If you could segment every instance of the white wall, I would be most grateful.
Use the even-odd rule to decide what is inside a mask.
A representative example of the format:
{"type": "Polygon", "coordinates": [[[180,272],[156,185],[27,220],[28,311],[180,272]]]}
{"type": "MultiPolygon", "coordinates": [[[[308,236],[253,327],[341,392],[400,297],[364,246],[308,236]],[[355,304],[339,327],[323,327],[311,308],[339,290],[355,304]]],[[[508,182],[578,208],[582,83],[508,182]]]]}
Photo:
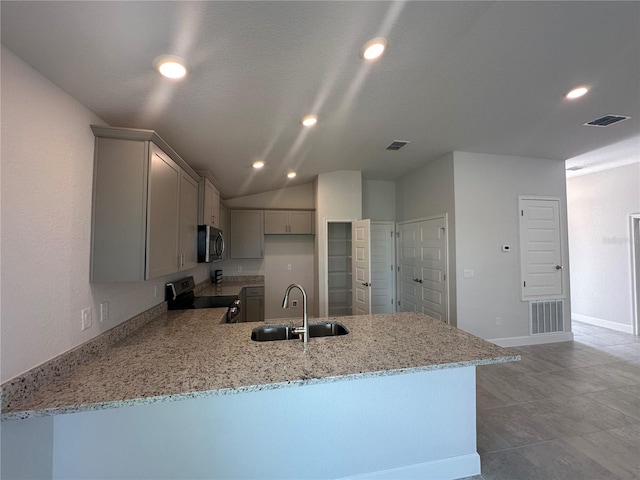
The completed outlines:
{"type": "Polygon", "coordinates": [[[457,325],[456,258],[455,248],[456,228],[455,218],[454,173],[454,158],[453,153],[449,153],[435,160],[403,177],[396,182],[396,205],[397,209],[396,218],[398,222],[414,220],[430,216],[448,213],[449,289],[450,317],[450,324],[457,325]]]}
{"type": "Polygon", "coordinates": [[[362,218],[377,221],[395,221],[396,217],[396,185],[394,181],[362,180],[362,218]]]}
{"type": "MultiPolygon", "coordinates": [[[[520,338],[529,336],[528,313],[528,303],[521,301],[518,195],[536,195],[560,198],[562,256],[565,267],[568,263],[565,173],[564,162],[518,157],[454,152],[455,204],[457,291],[457,311],[458,327],[480,337],[490,339],[520,338]],[[463,278],[464,269],[472,269],[476,272],[474,278],[463,278]],[[509,243],[513,249],[509,252],[502,252],[500,247],[509,243]],[[496,317],[501,317],[501,326],[496,325],[496,317]]],[[[570,319],[570,306],[567,268],[563,272],[566,297],[564,317],[570,319]]]]}
{"type": "Polygon", "coordinates": [[[567,193],[569,228],[569,246],[571,262],[571,299],[574,318],[615,328],[626,327],[624,331],[633,332],[632,298],[631,241],[629,223],[629,215],[640,212],[640,163],[629,165],[567,179],[567,193]],[[608,325],[609,322],[619,325],[608,325]]]}
{"type": "Polygon", "coordinates": [[[297,186],[284,188],[274,191],[251,195],[225,200],[225,202],[229,208],[243,208],[280,209],[294,208],[301,209],[314,209],[314,198],[313,183],[309,183],[297,186]]]}
{"type": "Polygon", "coordinates": [[[316,212],[316,244],[315,248],[316,262],[316,277],[318,281],[316,287],[316,298],[319,303],[316,310],[319,317],[327,316],[325,301],[327,297],[327,266],[326,262],[327,248],[327,220],[354,220],[362,218],[362,180],[360,171],[335,171],[318,175],[314,184],[316,212]]]}
{"type": "Polygon", "coordinates": [[[154,298],[154,285],[164,285],[167,280],[193,274],[199,282],[208,276],[209,266],[201,266],[193,270],[147,282],[104,284],[89,284],[89,272],[91,209],[94,139],[89,124],[104,124],[101,119],[23,62],[3,46],[1,52],[2,176],[1,180],[2,238],[2,288],[1,383],[7,381],[161,302],[164,298],[154,298]],[[91,306],[93,313],[93,327],[81,332],[81,310],[91,306]],[[99,304],[109,300],[110,320],[99,322],[99,304]]]}

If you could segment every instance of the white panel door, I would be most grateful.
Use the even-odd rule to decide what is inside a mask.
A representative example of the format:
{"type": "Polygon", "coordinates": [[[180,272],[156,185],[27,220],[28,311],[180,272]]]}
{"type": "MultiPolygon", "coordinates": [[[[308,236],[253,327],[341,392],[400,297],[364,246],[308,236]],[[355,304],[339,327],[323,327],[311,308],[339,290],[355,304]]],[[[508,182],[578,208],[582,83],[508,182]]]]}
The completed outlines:
{"type": "Polygon", "coordinates": [[[398,226],[399,234],[398,248],[399,254],[399,285],[400,307],[401,311],[416,311],[424,313],[448,324],[448,287],[446,278],[447,268],[447,241],[445,217],[438,217],[432,219],[402,224],[398,226]]]}
{"type": "Polygon", "coordinates": [[[414,223],[400,224],[398,228],[399,234],[398,240],[399,264],[399,277],[398,281],[400,292],[400,311],[418,311],[419,296],[418,285],[415,280],[417,278],[416,271],[416,265],[418,253],[417,231],[415,222],[414,223]]]}
{"type": "Polygon", "coordinates": [[[387,222],[385,223],[372,223],[370,232],[371,242],[371,313],[390,313],[395,312],[394,297],[394,280],[395,276],[394,269],[394,226],[393,222],[387,222]]]}
{"type": "Polygon", "coordinates": [[[538,199],[521,197],[519,201],[520,213],[520,236],[522,288],[522,299],[558,296],[563,295],[562,280],[562,271],[563,267],[561,251],[560,234],[560,203],[558,199],[538,199]]]}
{"type": "Polygon", "coordinates": [[[370,220],[366,219],[352,222],[352,306],[354,315],[367,315],[371,313],[371,278],[370,237],[370,220]]]}

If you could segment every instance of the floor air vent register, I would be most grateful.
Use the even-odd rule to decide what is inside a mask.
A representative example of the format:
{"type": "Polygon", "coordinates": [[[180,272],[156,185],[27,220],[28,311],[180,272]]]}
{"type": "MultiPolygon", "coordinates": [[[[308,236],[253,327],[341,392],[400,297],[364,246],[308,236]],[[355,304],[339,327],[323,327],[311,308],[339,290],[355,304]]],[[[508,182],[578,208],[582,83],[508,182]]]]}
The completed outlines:
{"type": "Polygon", "coordinates": [[[562,332],[564,331],[564,321],[563,314],[564,300],[546,300],[544,301],[534,301],[530,302],[530,326],[532,335],[539,334],[562,332]]]}

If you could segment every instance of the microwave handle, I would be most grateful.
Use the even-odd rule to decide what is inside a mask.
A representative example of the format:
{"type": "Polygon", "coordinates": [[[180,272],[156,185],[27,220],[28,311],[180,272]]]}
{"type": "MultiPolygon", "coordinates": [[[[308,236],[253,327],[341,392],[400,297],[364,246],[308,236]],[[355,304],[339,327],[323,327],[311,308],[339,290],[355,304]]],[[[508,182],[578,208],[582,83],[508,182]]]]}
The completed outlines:
{"type": "Polygon", "coordinates": [[[215,253],[217,256],[221,256],[224,251],[225,246],[224,239],[222,233],[219,233],[215,243],[216,247],[216,251],[215,253]]]}

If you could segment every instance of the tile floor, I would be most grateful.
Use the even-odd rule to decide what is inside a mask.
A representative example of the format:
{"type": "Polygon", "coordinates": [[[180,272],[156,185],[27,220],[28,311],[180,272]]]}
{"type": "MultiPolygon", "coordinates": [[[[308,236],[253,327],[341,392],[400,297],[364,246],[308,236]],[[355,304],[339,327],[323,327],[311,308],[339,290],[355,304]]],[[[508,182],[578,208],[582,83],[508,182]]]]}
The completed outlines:
{"type": "Polygon", "coordinates": [[[471,477],[475,480],[591,480],[640,479],[640,338],[635,336],[573,321],[574,342],[518,347],[523,360],[518,362],[477,367],[477,443],[482,465],[482,476],[471,477]]]}

